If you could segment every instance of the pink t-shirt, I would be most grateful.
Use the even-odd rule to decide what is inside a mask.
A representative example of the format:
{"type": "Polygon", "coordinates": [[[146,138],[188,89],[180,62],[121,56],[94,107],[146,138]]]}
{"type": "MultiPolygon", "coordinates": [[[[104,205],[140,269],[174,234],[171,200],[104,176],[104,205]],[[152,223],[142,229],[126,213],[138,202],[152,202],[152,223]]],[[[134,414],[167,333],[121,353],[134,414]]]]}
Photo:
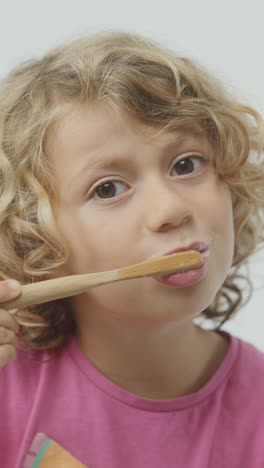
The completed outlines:
{"type": "MultiPolygon", "coordinates": [[[[218,468],[264,468],[264,354],[253,345],[229,335],[230,345],[224,360],[210,381],[197,393],[171,400],[148,400],[125,391],[100,374],[84,356],[73,339],[55,359],[41,364],[33,362],[22,352],[17,360],[8,364],[0,371],[0,452],[1,468],[57,467],[122,468],[218,468]]],[[[49,358],[48,352],[41,352],[38,359],[49,358]]]]}

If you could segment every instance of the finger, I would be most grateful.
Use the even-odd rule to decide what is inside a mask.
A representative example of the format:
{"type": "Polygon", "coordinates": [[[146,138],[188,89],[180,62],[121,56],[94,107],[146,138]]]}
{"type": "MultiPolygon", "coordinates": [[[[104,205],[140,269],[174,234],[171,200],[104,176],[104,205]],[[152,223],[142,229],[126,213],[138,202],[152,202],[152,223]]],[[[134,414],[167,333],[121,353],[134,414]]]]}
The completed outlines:
{"type": "Polygon", "coordinates": [[[16,346],[18,342],[18,340],[14,332],[8,328],[0,327],[0,345],[10,344],[14,346],[16,346]]]}
{"type": "Polygon", "coordinates": [[[0,308],[0,327],[8,328],[8,329],[12,330],[15,334],[18,333],[19,329],[20,329],[18,324],[14,317],[7,311],[3,309],[0,308]]]}
{"type": "Polygon", "coordinates": [[[8,311],[11,316],[14,316],[16,313],[18,309],[18,308],[14,309],[9,309],[8,311]]]}
{"type": "Polygon", "coordinates": [[[18,281],[14,280],[8,280],[4,281],[0,281],[0,303],[16,297],[17,296],[21,293],[21,285],[18,281]]]}
{"type": "Polygon", "coordinates": [[[12,345],[6,344],[1,346],[0,347],[0,367],[2,367],[10,361],[15,360],[17,355],[15,347],[12,345]]]}

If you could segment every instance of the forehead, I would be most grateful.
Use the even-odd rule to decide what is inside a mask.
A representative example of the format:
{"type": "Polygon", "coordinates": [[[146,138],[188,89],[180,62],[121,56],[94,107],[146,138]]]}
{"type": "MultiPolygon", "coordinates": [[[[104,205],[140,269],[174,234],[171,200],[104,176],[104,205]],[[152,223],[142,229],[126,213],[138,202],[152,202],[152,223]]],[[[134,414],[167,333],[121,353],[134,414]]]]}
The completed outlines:
{"type": "Polygon", "coordinates": [[[75,155],[96,150],[112,144],[119,144],[120,147],[139,140],[145,144],[160,146],[173,142],[178,138],[182,137],[205,138],[205,135],[198,123],[164,131],[141,122],[124,112],[115,113],[109,106],[97,104],[84,105],[74,109],[68,116],[61,119],[49,130],[46,141],[46,150],[48,154],[58,156],[62,151],[64,155],[73,151],[75,155]]]}

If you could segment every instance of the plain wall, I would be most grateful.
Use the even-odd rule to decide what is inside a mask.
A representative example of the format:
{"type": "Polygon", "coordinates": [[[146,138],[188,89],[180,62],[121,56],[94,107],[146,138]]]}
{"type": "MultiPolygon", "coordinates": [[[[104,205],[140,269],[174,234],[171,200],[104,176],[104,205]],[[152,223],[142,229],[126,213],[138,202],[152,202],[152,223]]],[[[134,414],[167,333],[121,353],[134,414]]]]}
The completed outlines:
{"type": "MultiPolygon", "coordinates": [[[[9,0],[8,2],[1,0],[0,33],[0,79],[14,66],[27,58],[39,57],[49,49],[65,40],[69,40],[104,29],[119,29],[142,33],[166,45],[180,54],[194,58],[223,80],[239,99],[255,107],[262,115],[264,114],[263,59],[263,28],[264,6],[263,0],[222,0],[217,2],[210,0],[187,0],[183,1],[171,0],[133,0],[128,1],[116,0],[101,1],[75,0],[47,0],[43,1],[29,0],[9,0]]],[[[238,313],[237,317],[223,327],[225,329],[264,350],[264,274],[263,267],[264,253],[262,252],[251,261],[250,265],[255,287],[254,295],[249,303],[238,313]]]]}

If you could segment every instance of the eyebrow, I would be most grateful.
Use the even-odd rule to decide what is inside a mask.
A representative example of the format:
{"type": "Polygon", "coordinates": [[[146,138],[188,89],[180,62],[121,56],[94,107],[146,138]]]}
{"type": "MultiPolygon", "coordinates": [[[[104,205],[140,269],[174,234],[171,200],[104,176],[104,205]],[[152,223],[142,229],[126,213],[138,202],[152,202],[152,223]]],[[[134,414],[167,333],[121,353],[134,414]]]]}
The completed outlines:
{"type": "MultiPolygon", "coordinates": [[[[94,157],[90,156],[84,165],[80,169],[76,174],[74,174],[71,180],[73,181],[77,178],[82,176],[82,174],[85,174],[88,168],[91,170],[119,169],[124,167],[129,168],[133,163],[132,158],[124,159],[124,153],[120,154],[116,153],[101,153],[94,157]]],[[[183,144],[188,136],[196,139],[200,139],[205,136],[202,130],[198,131],[194,129],[192,131],[184,129],[185,130],[181,130],[181,134],[177,136],[174,140],[169,142],[165,146],[164,144],[163,150],[167,151],[174,147],[183,145],[183,144]]]]}

